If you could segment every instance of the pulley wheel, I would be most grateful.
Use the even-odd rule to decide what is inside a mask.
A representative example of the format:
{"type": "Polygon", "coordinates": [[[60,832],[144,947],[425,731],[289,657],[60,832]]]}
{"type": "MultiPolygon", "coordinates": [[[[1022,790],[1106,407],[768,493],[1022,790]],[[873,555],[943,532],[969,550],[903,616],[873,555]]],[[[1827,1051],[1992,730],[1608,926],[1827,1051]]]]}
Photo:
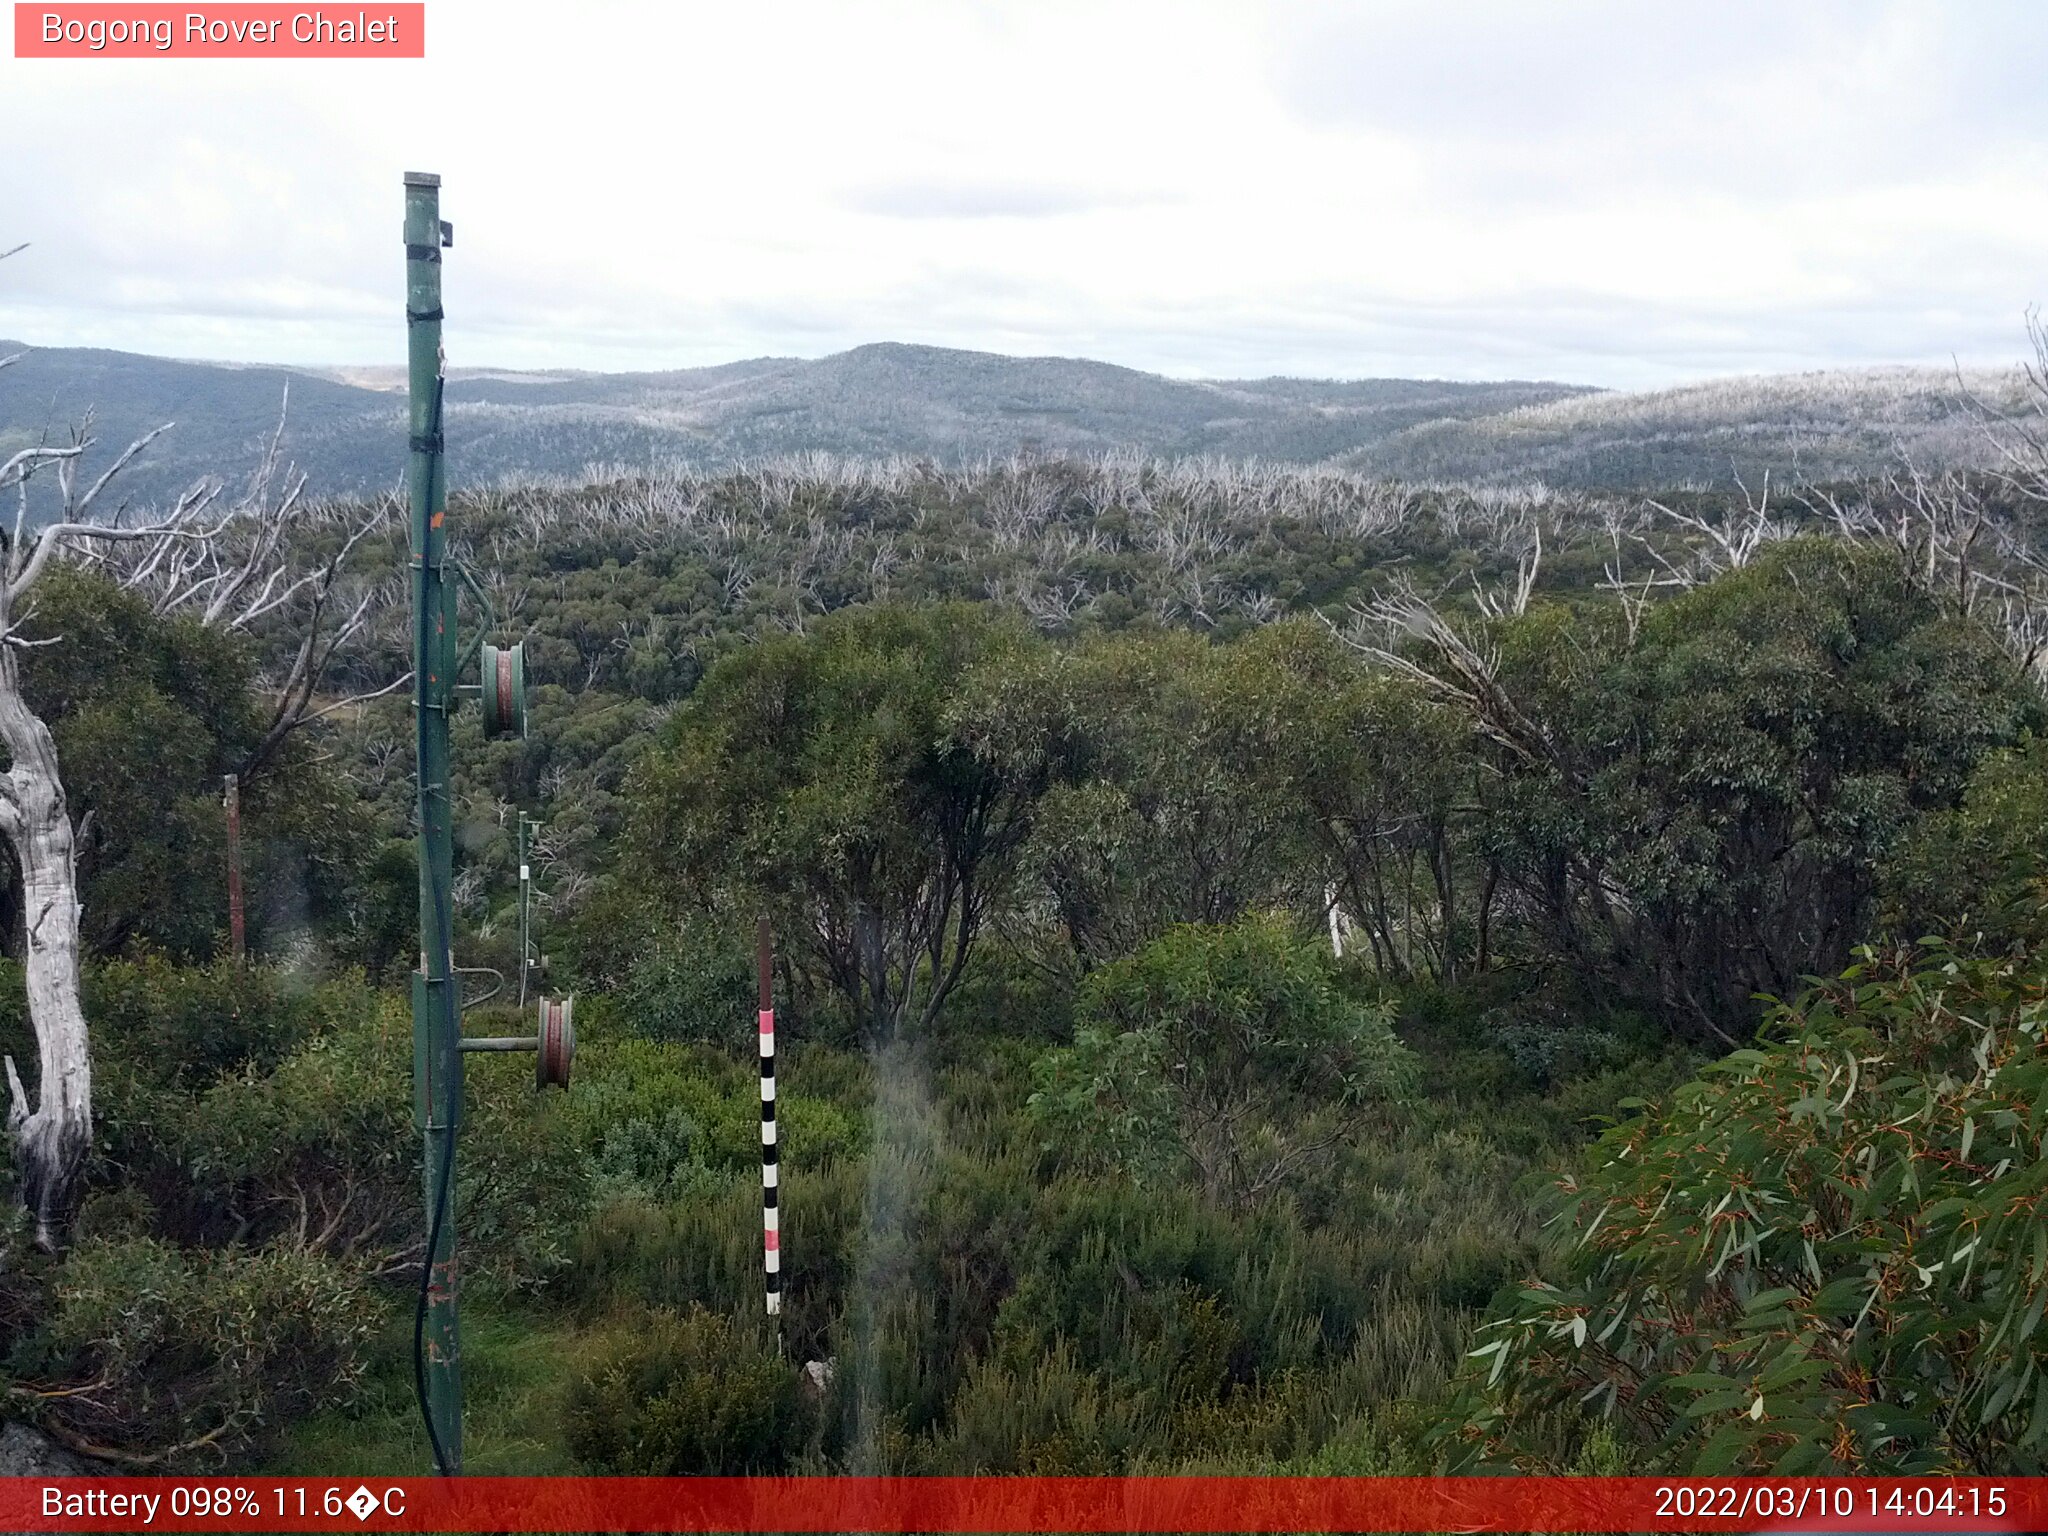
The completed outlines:
{"type": "Polygon", "coordinates": [[[550,999],[544,996],[539,1003],[538,1028],[538,1045],[536,1053],[536,1088],[552,1086],[567,1088],[575,1050],[575,1038],[573,1022],[573,997],[550,999]]]}
{"type": "Polygon", "coordinates": [[[480,650],[481,692],[483,723],[486,736],[495,739],[524,737],[526,729],[526,709],[523,652],[523,643],[516,643],[503,649],[486,643],[480,650]]]}

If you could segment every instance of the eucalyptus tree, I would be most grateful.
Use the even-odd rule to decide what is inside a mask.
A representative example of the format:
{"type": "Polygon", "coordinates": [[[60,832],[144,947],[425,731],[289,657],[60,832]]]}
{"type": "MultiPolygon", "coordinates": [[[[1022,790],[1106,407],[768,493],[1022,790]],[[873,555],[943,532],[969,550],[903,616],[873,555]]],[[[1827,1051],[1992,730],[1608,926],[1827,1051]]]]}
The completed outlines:
{"type": "Polygon", "coordinates": [[[1326,625],[1290,620],[1237,641],[1240,668],[1265,679],[1259,694],[1286,731],[1265,759],[1274,782],[1268,797],[1295,812],[1315,870],[1342,916],[1363,934],[1376,970],[1399,979],[1425,976],[1446,982],[1488,964],[1500,871],[1477,835],[1479,763],[1466,722],[1408,680],[1365,666],[1326,625]]]}
{"type": "Polygon", "coordinates": [[[1270,647],[1247,641],[1220,645],[1186,631],[1140,631],[1087,643],[1042,669],[1036,707],[1061,742],[1058,779],[1041,811],[1027,861],[1044,913],[1084,971],[1131,953],[1178,922],[1223,923],[1264,908],[1320,903],[1322,883],[1305,874],[1304,817],[1287,787],[1297,746],[1296,722],[1270,647]]]}
{"type": "Polygon", "coordinates": [[[1372,612],[1400,638],[1361,643],[1459,718],[1478,743],[1485,769],[1481,834],[1543,952],[1660,1010],[1678,1032],[1734,1046],[1758,992],[1785,996],[1805,976],[1838,968],[1876,922],[1880,871],[1922,816],[1957,805],[1978,761],[2043,723],[2042,702],[1990,631],[1945,607],[1884,551],[1836,538],[1769,540],[1746,561],[1641,614],[1540,603],[1522,615],[1482,621],[1455,619],[1413,594],[1384,598],[1372,612]]]}
{"type": "Polygon", "coordinates": [[[89,420],[66,444],[35,443],[0,463],[0,495],[12,490],[17,507],[11,531],[0,540],[0,742],[10,761],[0,776],[0,828],[18,861],[24,930],[23,957],[28,1013],[39,1057],[33,1098],[11,1056],[4,1061],[19,1194],[43,1248],[57,1246],[82,1186],[93,1138],[90,1031],[80,997],[81,906],[76,862],[80,828],[73,821],[52,730],[23,692],[22,658],[34,646],[91,646],[94,635],[30,635],[24,631],[37,585],[63,561],[83,561],[148,599],[156,613],[186,612],[202,624],[238,631],[282,623],[299,638],[245,770],[260,769],[289,734],[335,706],[316,704],[317,690],[338,648],[367,620],[378,594],[367,590],[344,604],[342,574],[350,555],[387,517],[383,505],[321,514],[342,530],[323,555],[306,556],[298,539],[304,478],[280,473],[277,435],[244,496],[223,506],[218,479],[193,486],[165,513],[133,522],[96,516],[106,490],[167,426],[136,439],[89,483],[79,473],[92,442],[89,420]],[[31,493],[47,476],[56,490],[48,510],[31,493]]]}
{"type": "Polygon", "coordinates": [[[1017,622],[965,604],[913,608],[884,605],[842,610],[810,625],[806,633],[764,640],[722,658],[674,715],[666,739],[636,770],[631,861],[673,909],[706,911],[737,921],[764,909],[773,915],[787,962],[807,981],[838,995],[867,1039],[885,1043],[903,1024],[929,1025],[960,978],[993,907],[1008,887],[1038,802],[1053,774],[1052,743],[1015,731],[987,707],[1008,671],[1041,645],[1017,622]]]}

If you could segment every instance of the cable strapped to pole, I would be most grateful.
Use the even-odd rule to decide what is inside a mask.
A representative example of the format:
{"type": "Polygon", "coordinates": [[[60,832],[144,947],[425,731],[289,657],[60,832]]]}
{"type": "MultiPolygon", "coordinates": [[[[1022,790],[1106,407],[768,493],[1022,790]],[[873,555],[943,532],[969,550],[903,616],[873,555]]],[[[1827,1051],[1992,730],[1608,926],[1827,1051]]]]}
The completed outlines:
{"type": "Polygon", "coordinates": [[[777,1133],[775,1072],[775,1029],[771,977],[772,950],[770,922],[764,915],[758,921],[758,1025],[760,1064],[764,1262],[766,1311],[770,1316],[780,1315],[781,1305],[779,1201],[779,1151],[777,1133]]]}
{"type": "Polygon", "coordinates": [[[421,254],[448,242],[451,231],[438,217],[439,177],[410,172],[404,177],[409,416],[408,456],[421,941],[413,988],[415,1113],[422,1134],[426,1234],[413,1328],[414,1386],[437,1472],[449,1477],[462,1471],[462,1420],[453,1175],[461,1114],[458,980],[453,962],[452,827],[449,721],[455,702],[454,592],[447,584],[446,486],[442,453],[446,374],[441,344],[441,265],[421,254]]]}

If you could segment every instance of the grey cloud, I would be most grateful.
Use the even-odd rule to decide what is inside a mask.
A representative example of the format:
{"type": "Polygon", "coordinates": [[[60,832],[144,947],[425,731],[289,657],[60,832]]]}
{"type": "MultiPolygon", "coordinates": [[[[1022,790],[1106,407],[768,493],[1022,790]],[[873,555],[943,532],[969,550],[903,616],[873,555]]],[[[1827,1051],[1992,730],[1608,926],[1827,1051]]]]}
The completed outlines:
{"type": "Polygon", "coordinates": [[[1282,98],[1309,124],[1391,133],[1422,151],[1436,176],[1517,203],[1647,185],[1662,193],[1705,187],[1762,199],[1838,190],[1851,181],[1890,184],[1958,173],[2044,141],[2037,62],[2048,49],[2048,7],[2011,0],[1961,6],[1858,0],[1659,0],[1546,0],[1540,4],[1440,4],[1387,0],[1373,5],[1323,3],[1288,12],[1274,30],[1270,73],[1282,98]]]}
{"type": "MultiPolygon", "coordinates": [[[[839,193],[844,163],[805,173],[830,117],[799,93],[784,104],[787,156],[721,150],[743,217],[667,163],[618,105],[645,81],[629,72],[604,97],[575,95],[523,139],[490,117],[505,112],[504,79],[452,57],[433,66],[440,126],[421,134],[423,162],[448,171],[461,263],[449,341],[464,363],[657,369],[895,339],[1023,353],[1082,354],[1183,375],[1414,374],[1652,384],[1714,372],[1880,361],[2002,360],[2019,351],[2021,307],[2043,291],[2037,213],[1985,207],[1984,167],[2048,166],[2048,116],[2039,111],[2038,61],[2048,53],[2048,4],[1992,1],[1935,8],[1870,0],[1809,0],[1304,3],[1258,10],[1271,47],[1261,56],[1224,25],[1200,81],[1133,74],[1124,113],[1103,112],[1098,154],[1054,156],[1031,122],[985,124],[986,167],[970,174],[918,124],[857,163],[892,170],[839,193]],[[1389,200],[1418,218],[1408,237],[1353,187],[1321,225],[1204,165],[1219,141],[1193,131],[1206,111],[1255,154],[1304,151],[1338,165],[1368,135],[1420,157],[1424,174],[1389,200]],[[1717,210],[1775,199],[1809,199],[1825,218],[1787,231],[1753,283],[1701,282],[1698,261],[1659,262],[1657,216],[1697,246],[1717,210]],[[596,252],[533,189],[528,153],[567,160],[601,153],[629,185],[596,252]],[[1648,253],[1625,286],[1656,298],[1517,282],[1518,241],[1557,241],[1566,257],[1531,269],[1571,273],[1619,228],[1648,253]],[[1184,196],[1246,252],[1199,300],[1110,302],[1103,291],[1193,292],[1173,265],[1194,220],[1143,215],[1184,196]],[[1409,304],[1392,297],[1421,240],[1451,239],[1486,251],[1451,303],[1409,304]],[[1356,266],[1290,291],[1301,229],[1353,231],[1356,266]],[[1127,209],[1114,240],[1026,240],[1057,221],[1127,209]],[[1657,209],[1580,223],[1587,206],[1650,195],[1657,209]],[[1915,43],[1869,61],[1858,48],[1896,21],[1915,43]],[[1956,226],[1915,201],[1914,182],[1955,202],[1956,226]],[[730,253],[735,238],[763,248],[762,277],[730,253]],[[652,219],[676,199],[703,200],[688,222],[652,219]],[[1792,304],[1786,292],[1851,294],[1855,303],[1792,304]],[[1687,289],[1751,292],[1739,310],[1687,289]],[[841,263],[852,237],[869,243],[866,263],[841,263]]],[[[0,244],[36,243],[0,270],[0,333],[40,342],[279,362],[389,361],[399,346],[393,116],[353,73],[228,76],[228,93],[173,72],[91,73],[61,93],[28,62],[0,60],[13,175],[0,205],[0,244]]],[[[915,22],[898,34],[874,23],[877,50],[915,44],[915,22]]],[[[1184,35],[1198,40],[1218,14],[1189,4],[1184,35]]],[[[1060,25],[1060,7],[1031,8],[1031,25],[1060,25]]],[[[880,54],[842,61],[851,80],[880,54]]]]}

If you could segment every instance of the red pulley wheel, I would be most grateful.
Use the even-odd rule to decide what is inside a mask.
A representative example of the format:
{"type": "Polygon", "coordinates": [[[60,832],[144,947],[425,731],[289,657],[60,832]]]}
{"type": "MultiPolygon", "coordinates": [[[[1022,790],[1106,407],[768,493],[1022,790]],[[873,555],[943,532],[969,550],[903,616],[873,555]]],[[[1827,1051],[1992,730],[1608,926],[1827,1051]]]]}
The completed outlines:
{"type": "Polygon", "coordinates": [[[543,997],[539,1003],[538,1047],[536,1053],[536,1088],[568,1086],[575,1049],[573,1018],[573,997],[554,999],[543,997]]]}
{"type": "Polygon", "coordinates": [[[512,657],[509,650],[500,650],[496,656],[496,676],[494,680],[498,719],[509,721],[513,718],[513,676],[512,657]]]}
{"type": "Polygon", "coordinates": [[[494,739],[518,738],[525,736],[526,710],[523,645],[516,643],[504,648],[486,644],[481,647],[480,657],[481,685],[480,689],[484,730],[487,737],[494,739]]]}

